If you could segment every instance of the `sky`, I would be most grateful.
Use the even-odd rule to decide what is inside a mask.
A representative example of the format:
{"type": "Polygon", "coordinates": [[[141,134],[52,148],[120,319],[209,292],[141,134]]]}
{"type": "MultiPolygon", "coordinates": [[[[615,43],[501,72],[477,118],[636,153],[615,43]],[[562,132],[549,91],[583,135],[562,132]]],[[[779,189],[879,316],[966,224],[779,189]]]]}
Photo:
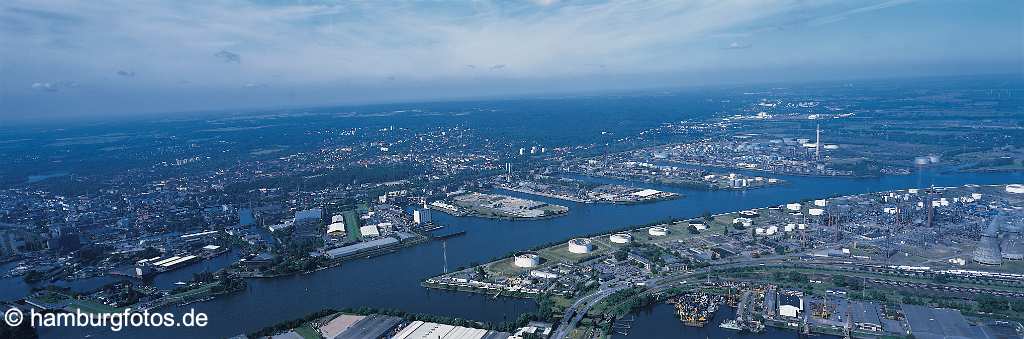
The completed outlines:
{"type": "Polygon", "coordinates": [[[6,0],[0,3],[0,118],[111,116],[168,112],[428,100],[709,85],[956,74],[1024,74],[1024,8],[1019,1],[886,0],[882,1],[783,0],[711,1],[597,1],[519,0],[489,1],[120,1],[6,0]]]}

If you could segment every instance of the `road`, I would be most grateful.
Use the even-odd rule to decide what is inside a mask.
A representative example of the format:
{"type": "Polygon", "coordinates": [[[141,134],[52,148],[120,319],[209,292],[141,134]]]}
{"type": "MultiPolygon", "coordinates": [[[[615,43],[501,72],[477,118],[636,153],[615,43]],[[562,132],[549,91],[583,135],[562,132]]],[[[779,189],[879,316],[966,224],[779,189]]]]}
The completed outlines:
{"type": "MultiPolygon", "coordinates": [[[[564,339],[573,331],[578,323],[592,307],[608,296],[623,289],[630,287],[628,283],[610,282],[602,285],[596,292],[584,296],[578,299],[564,311],[562,321],[550,337],[554,339],[564,339]]],[[[649,289],[644,293],[651,293],[658,292],[686,279],[694,278],[714,271],[762,265],[777,260],[785,259],[783,255],[735,262],[723,263],[669,276],[647,280],[645,284],[649,289]]]]}
{"type": "Polygon", "coordinates": [[[605,298],[614,293],[628,287],[626,284],[608,283],[603,285],[595,292],[577,299],[572,305],[566,309],[563,315],[562,321],[550,338],[559,339],[563,339],[567,336],[574,330],[576,325],[586,314],[592,307],[605,298]]]}

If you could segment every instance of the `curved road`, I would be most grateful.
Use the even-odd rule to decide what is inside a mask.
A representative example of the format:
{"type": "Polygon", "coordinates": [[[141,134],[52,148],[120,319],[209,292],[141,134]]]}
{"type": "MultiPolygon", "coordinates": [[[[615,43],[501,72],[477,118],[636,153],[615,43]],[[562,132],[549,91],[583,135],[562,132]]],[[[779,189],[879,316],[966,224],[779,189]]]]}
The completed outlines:
{"type": "MultiPolygon", "coordinates": [[[[630,285],[613,281],[601,286],[598,291],[579,298],[569,307],[565,310],[562,321],[550,337],[554,339],[564,339],[575,329],[576,325],[592,307],[608,296],[629,286],[630,285]]],[[[656,292],[668,287],[682,279],[709,273],[714,271],[763,265],[774,260],[783,259],[787,256],[774,256],[735,262],[723,263],[664,277],[650,279],[644,283],[649,288],[644,293],[656,292]]]]}

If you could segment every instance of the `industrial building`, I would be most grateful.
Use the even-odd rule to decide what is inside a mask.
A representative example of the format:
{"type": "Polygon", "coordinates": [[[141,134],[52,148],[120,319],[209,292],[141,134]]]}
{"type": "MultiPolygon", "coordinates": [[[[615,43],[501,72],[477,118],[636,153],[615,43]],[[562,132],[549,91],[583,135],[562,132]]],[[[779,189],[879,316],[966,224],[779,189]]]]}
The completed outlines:
{"type": "Polygon", "coordinates": [[[988,227],[984,230],[975,250],[973,260],[979,263],[989,265],[1000,265],[1002,258],[999,237],[999,229],[1003,222],[1002,215],[998,215],[993,218],[988,227]]]}
{"type": "Polygon", "coordinates": [[[518,267],[528,268],[537,267],[540,263],[540,257],[536,254],[530,253],[524,253],[514,256],[514,265],[518,267]]]}
{"type": "Polygon", "coordinates": [[[371,250],[386,246],[392,245],[398,243],[398,240],[393,237],[387,237],[374,240],[362,242],[351,245],[333,249],[326,252],[326,255],[331,259],[335,259],[344,257],[362,252],[371,250]]]}
{"type": "Polygon", "coordinates": [[[784,291],[779,293],[776,299],[778,302],[778,314],[786,317],[797,318],[804,310],[804,301],[802,297],[802,293],[794,291],[784,291]]]}
{"type": "Polygon", "coordinates": [[[552,324],[535,321],[531,321],[524,327],[519,328],[509,339],[543,338],[550,336],[552,329],[552,324]]]}
{"type": "Polygon", "coordinates": [[[902,307],[910,333],[916,338],[925,339],[954,339],[983,338],[987,337],[982,329],[970,325],[958,310],[938,308],[932,308],[924,306],[912,305],[904,304],[902,307]]]}
{"type": "Polygon", "coordinates": [[[508,333],[491,331],[487,330],[442,324],[419,321],[414,321],[397,333],[392,339],[484,339],[507,338],[511,335],[508,333]]]}
{"type": "Polygon", "coordinates": [[[621,244],[626,244],[631,242],[632,241],[632,237],[630,234],[626,233],[618,233],[610,236],[609,235],[609,239],[612,243],[621,244]]]}
{"type": "Polygon", "coordinates": [[[584,254],[589,253],[593,250],[593,245],[590,239],[584,238],[577,238],[569,241],[568,244],[568,251],[572,253],[580,254],[584,254]]]}
{"type": "Polygon", "coordinates": [[[414,223],[421,225],[431,223],[432,221],[430,210],[428,210],[425,205],[423,209],[415,210],[413,214],[414,219],[414,223]]]}
{"type": "Polygon", "coordinates": [[[1016,234],[1010,234],[1006,235],[1001,245],[1002,257],[1003,259],[1012,260],[1024,260],[1024,235],[1018,233],[1016,234]]]}
{"type": "Polygon", "coordinates": [[[292,221],[293,228],[293,234],[291,239],[293,243],[306,243],[314,240],[322,236],[322,209],[315,208],[296,212],[292,221]]]}
{"type": "Polygon", "coordinates": [[[148,259],[144,259],[137,262],[137,265],[151,267],[157,271],[165,271],[175,269],[200,259],[197,255],[189,255],[179,256],[175,255],[167,258],[163,258],[157,257],[148,259]]]}
{"type": "Polygon", "coordinates": [[[347,315],[342,314],[338,316],[330,321],[319,327],[318,331],[323,338],[334,339],[348,339],[379,338],[384,337],[390,333],[402,323],[402,318],[392,316],[378,315],[374,314],[365,316],[347,315]]]}
{"type": "Polygon", "coordinates": [[[344,237],[347,233],[346,225],[343,220],[339,221],[335,221],[331,223],[328,227],[327,234],[331,236],[344,237]]]}
{"type": "Polygon", "coordinates": [[[848,313],[851,321],[860,331],[879,332],[883,331],[882,315],[882,310],[878,304],[866,302],[854,301],[847,302],[848,308],[848,313]]]}

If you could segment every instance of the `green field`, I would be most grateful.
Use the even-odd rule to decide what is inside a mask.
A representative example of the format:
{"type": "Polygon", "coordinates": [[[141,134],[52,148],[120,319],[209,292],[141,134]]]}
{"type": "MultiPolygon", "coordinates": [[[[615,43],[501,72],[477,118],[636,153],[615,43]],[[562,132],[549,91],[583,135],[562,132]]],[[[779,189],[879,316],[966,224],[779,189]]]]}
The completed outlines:
{"type": "Polygon", "coordinates": [[[68,306],[64,309],[71,311],[76,310],[80,310],[85,313],[114,313],[122,311],[124,308],[118,308],[96,302],[88,300],[81,300],[73,299],[68,301],[68,306]]]}
{"type": "MultiPolygon", "coordinates": [[[[509,277],[528,272],[532,268],[523,268],[514,265],[514,258],[510,257],[493,262],[485,265],[485,269],[491,274],[496,274],[509,277]]],[[[549,262],[542,262],[539,268],[549,264],[549,262]]]]}
{"type": "Polygon", "coordinates": [[[348,210],[343,212],[342,212],[346,228],[347,235],[348,241],[356,241],[361,238],[359,217],[355,210],[348,210]]]}
{"type": "Polygon", "coordinates": [[[610,247],[601,245],[594,241],[592,241],[594,244],[594,248],[592,252],[587,254],[579,254],[568,252],[568,243],[563,243],[559,245],[542,249],[536,253],[546,260],[551,261],[573,264],[596,256],[605,254],[610,252],[610,247]]]}
{"type": "Polygon", "coordinates": [[[305,339],[318,339],[322,338],[318,331],[312,328],[310,324],[306,324],[299,327],[294,330],[294,331],[305,339]]]}

